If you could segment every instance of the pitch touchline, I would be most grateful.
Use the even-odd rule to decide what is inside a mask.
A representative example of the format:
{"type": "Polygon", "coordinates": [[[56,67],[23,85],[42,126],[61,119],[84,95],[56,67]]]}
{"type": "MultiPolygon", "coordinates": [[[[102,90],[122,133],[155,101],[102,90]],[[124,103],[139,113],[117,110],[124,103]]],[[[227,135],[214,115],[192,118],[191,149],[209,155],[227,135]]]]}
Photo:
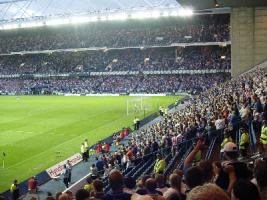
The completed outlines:
{"type": "MultiPolygon", "coordinates": [[[[28,158],[22,161],[18,162],[17,163],[6,168],[7,170],[27,161],[32,159],[33,158],[37,157],[47,152],[48,151],[44,151],[38,154],[35,154],[35,155],[28,158]]],[[[54,149],[67,143],[72,141],[73,140],[83,136],[86,134],[90,134],[88,133],[83,133],[83,134],[73,138],[62,143],[60,143],[60,144],[49,149],[49,150],[54,149]]],[[[116,120],[111,121],[111,122],[101,126],[91,130],[92,131],[93,131],[102,127],[104,127],[114,122],[114,121],[118,121],[120,119],[125,117],[121,117],[116,120]]]]}

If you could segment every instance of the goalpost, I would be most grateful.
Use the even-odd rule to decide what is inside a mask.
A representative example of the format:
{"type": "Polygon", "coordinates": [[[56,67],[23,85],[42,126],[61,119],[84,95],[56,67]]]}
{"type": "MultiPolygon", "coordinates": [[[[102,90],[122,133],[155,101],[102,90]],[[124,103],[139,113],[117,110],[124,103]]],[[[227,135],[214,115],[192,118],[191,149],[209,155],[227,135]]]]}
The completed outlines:
{"type": "Polygon", "coordinates": [[[139,113],[144,112],[144,116],[146,111],[150,111],[152,107],[151,106],[149,102],[145,100],[150,97],[137,96],[139,97],[129,98],[126,101],[126,115],[128,116],[134,114],[141,114],[139,113]]]}

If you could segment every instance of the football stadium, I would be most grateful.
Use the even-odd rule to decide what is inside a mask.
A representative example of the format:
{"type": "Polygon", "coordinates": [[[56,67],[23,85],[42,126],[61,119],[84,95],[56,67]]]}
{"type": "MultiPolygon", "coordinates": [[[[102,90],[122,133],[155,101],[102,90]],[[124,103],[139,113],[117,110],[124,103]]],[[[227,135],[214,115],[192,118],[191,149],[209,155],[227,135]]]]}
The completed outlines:
{"type": "Polygon", "coordinates": [[[267,200],[267,1],[259,0],[134,0],[0,0],[0,183],[0,200],[131,200],[267,200]]]}

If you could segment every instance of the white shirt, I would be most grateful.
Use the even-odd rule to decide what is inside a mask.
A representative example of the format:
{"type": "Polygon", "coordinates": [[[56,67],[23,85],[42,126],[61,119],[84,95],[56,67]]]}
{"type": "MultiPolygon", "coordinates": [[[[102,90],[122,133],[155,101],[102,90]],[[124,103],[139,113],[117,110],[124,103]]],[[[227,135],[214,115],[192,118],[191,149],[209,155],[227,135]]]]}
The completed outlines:
{"type": "Polygon", "coordinates": [[[219,130],[224,128],[225,124],[225,120],[223,119],[217,119],[215,122],[216,130],[219,130]]]}

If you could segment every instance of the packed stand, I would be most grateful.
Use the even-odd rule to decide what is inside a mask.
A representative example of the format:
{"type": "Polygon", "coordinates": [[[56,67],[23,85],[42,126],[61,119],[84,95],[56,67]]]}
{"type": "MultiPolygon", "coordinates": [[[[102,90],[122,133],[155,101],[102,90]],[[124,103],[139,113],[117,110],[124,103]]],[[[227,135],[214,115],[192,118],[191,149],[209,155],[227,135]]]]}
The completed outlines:
{"type": "MultiPolygon", "coordinates": [[[[232,80],[218,87],[214,87],[195,98],[190,100],[190,104],[183,110],[172,114],[165,113],[164,120],[144,130],[137,131],[129,142],[121,147],[121,150],[113,154],[104,154],[92,165],[91,172],[93,176],[88,181],[87,185],[91,185],[91,189],[81,189],[76,194],[76,200],[82,194],[90,199],[163,199],[186,199],[193,200],[197,199],[222,200],[246,200],[250,199],[263,200],[267,199],[267,178],[266,174],[267,166],[266,160],[256,160],[253,166],[245,162],[244,158],[249,157],[250,152],[244,153],[244,148],[251,149],[251,143],[246,138],[249,123],[253,122],[254,128],[258,139],[260,153],[266,153],[266,117],[267,105],[266,98],[267,78],[265,70],[260,69],[232,80]],[[185,159],[181,168],[175,169],[168,177],[164,174],[167,164],[167,158],[172,148],[181,142],[193,138],[196,142],[192,149],[185,159]],[[124,170],[132,166],[137,166],[141,159],[146,160],[156,155],[152,174],[143,175],[140,179],[136,180],[131,177],[123,176],[124,170]],[[217,157],[218,161],[204,160],[202,155],[209,144],[211,139],[217,137],[221,138],[223,132],[221,158],[217,157]],[[99,179],[103,170],[103,175],[108,177],[110,191],[105,191],[105,180],[99,179]],[[236,134],[239,129],[241,134],[240,139],[236,140],[236,134]],[[241,155],[244,161],[237,160],[241,155]],[[226,137],[230,137],[229,141],[225,142],[226,137]]],[[[175,156],[179,148],[174,151],[175,156]]]]}
{"type": "Polygon", "coordinates": [[[205,75],[149,75],[145,76],[141,75],[111,76],[93,76],[82,78],[65,78],[35,79],[19,79],[15,78],[11,79],[0,79],[0,92],[3,94],[63,94],[67,93],[78,94],[101,93],[165,93],[186,92],[195,94],[205,90],[218,84],[223,82],[229,78],[229,74],[220,73],[216,74],[212,74],[212,80],[209,74],[205,75]]]}
{"type": "Polygon", "coordinates": [[[59,49],[78,48],[101,47],[117,47],[130,47],[153,46],[158,46],[169,45],[173,43],[204,42],[220,42],[229,41],[229,15],[202,15],[184,19],[180,19],[178,24],[176,18],[163,19],[147,21],[145,24],[139,21],[132,20],[131,23],[125,22],[99,22],[87,25],[67,26],[61,26],[60,29],[47,27],[27,30],[27,29],[16,32],[12,31],[4,31],[0,34],[2,39],[0,43],[0,53],[5,53],[25,51],[50,50],[59,49]]]}
{"type": "MultiPolygon", "coordinates": [[[[113,140],[117,141],[118,149],[115,153],[103,152],[91,167],[91,174],[84,189],[79,190],[75,195],[77,200],[82,199],[105,199],[110,200],[123,199],[185,199],[194,200],[198,199],[221,200],[248,200],[252,199],[263,200],[267,199],[267,178],[266,174],[267,166],[266,160],[256,160],[253,165],[246,162],[245,158],[249,158],[253,152],[250,137],[249,125],[252,123],[258,143],[257,147],[262,156],[266,156],[267,150],[267,103],[266,99],[267,85],[267,75],[265,69],[257,69],[235,79],[214,87],[189,100],[185,109],[174,113],[162,112],[163,120],[145,129],[136,131],[128,143],[119,145],[124,136],[115,136],[113,140]],[[173,170],[170,175],[165,174],[169,156],[172,152],[174,157],[181,148],[180,144],[186,144],[191,138],[195,143],[192,148],[180,167],[173,170]],[[153,172],[142,176],[136,180],[131,176],[124,176],[126,170],[135,166],[141,167],[152,158],[156,161],[151,163],[153,172]],[[221,155],[214,161],[204,159],[205,150],[215,137],[221,142],[221,155]],[[109,188],[105,191],[107,182],[109,188]],[[240,132],[240,137],[235,136],[240,132]]],[[[59,194],[58,199],[69,199],[70,193],[59,194]]]]}
{"type": "Polygon", "coordinates": [[[61,53],[25,55],[2,56],[0,62],[0,75],[27,74],[45,74],[68,73],[104,72],[117,71],[148,71],[179,70],[183,69],[188,70],[205,70],[209,69],[224,70],[230,69],[231,63],[230,47],[207,46],[203,47],[187,47],[183,48],[177,47],[139,49],[132,49],[99,51],[75,52],[71,53],[69,52],[61,53]]]}

